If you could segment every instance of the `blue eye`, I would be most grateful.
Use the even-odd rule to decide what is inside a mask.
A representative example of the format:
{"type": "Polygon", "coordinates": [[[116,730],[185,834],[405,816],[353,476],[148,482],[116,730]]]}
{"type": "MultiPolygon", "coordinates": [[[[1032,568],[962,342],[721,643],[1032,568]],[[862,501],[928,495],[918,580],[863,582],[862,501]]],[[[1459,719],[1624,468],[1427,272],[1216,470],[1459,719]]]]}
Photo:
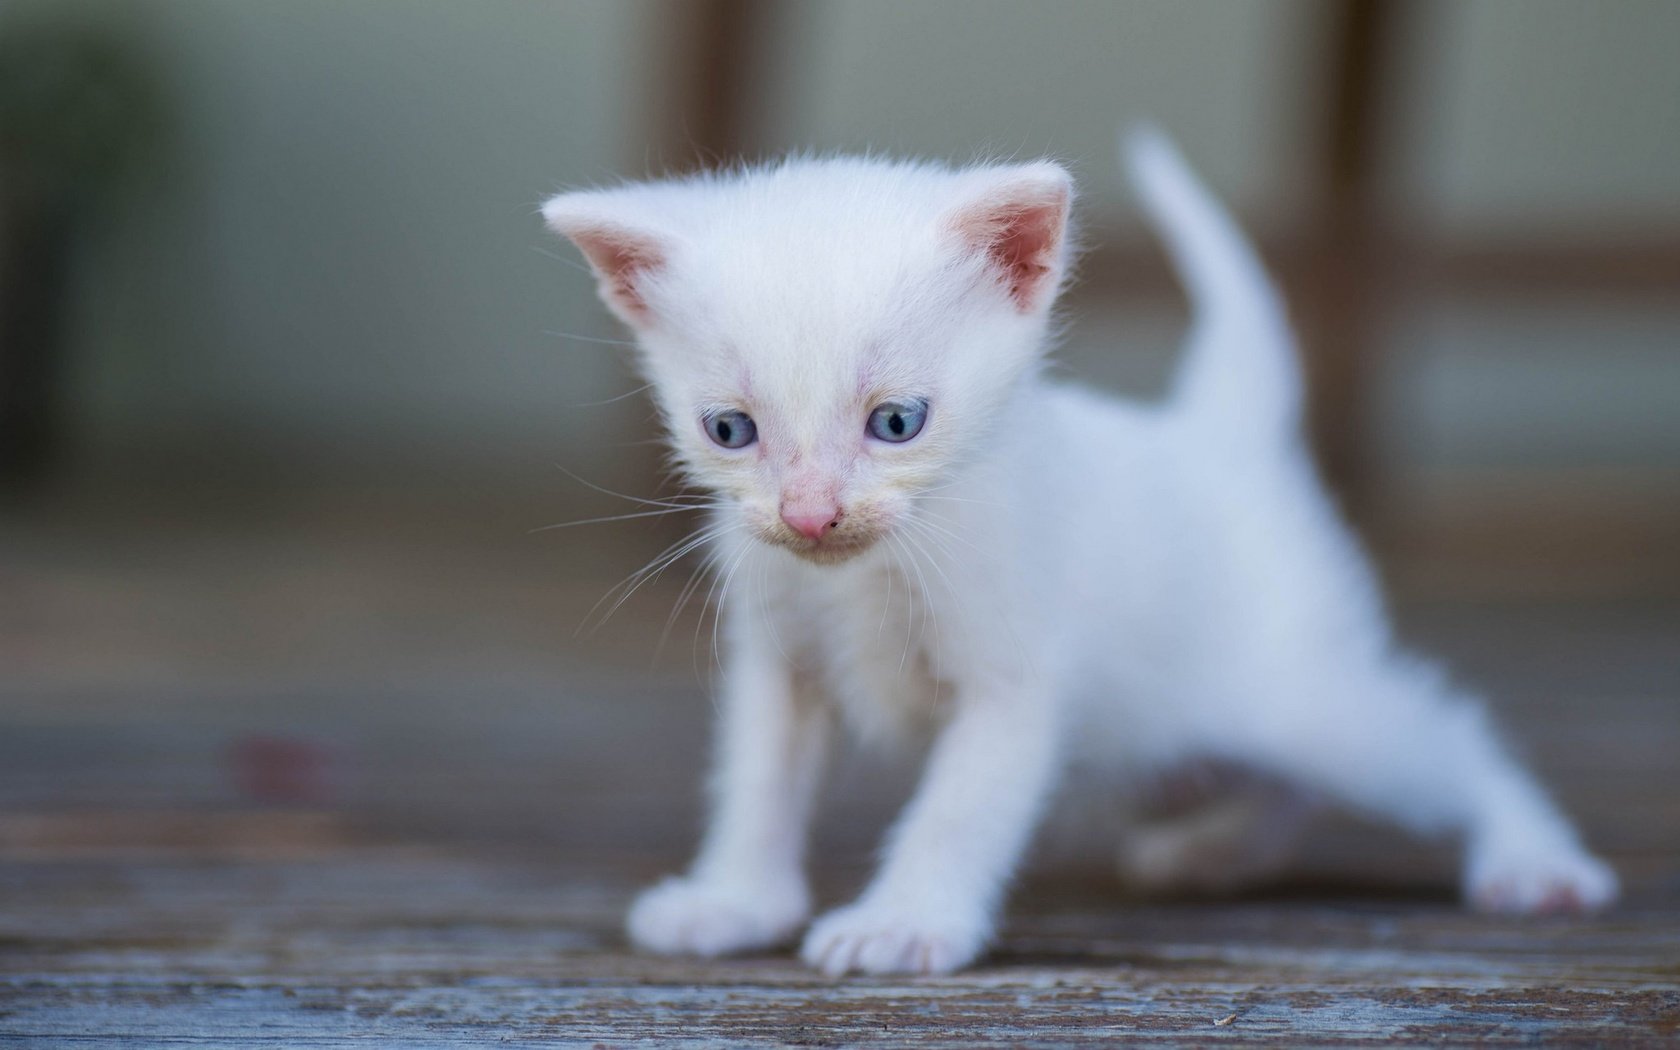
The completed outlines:
{"type": "Polygon", "coordinates": [[[907,442],[916,436],[924,427],[928,413],[928,403],[921,399],[908,399],[901,401],[888,401],[875,408],[868,419],[867,429],[870,434],[883,441],[895,443],[907,442]]]}
{"type": "Polygon", "coordinates": [[[733,410],[708,414],[702,422],[708,434],[716,444],[722,447],[732,449],[742,448],[752,444],[756,439],[756,426],[751,418],[743,412],[733,410]]]}

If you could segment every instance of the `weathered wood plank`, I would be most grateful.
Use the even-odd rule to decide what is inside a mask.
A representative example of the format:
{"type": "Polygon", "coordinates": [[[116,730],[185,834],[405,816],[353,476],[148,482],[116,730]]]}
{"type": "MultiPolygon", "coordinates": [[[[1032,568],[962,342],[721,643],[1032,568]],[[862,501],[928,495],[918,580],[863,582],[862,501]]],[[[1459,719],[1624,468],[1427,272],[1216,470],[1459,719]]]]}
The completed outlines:
{"type": "MultiPolygon", "coordinates": [[[[1491,689],[1518,742],[1630,882],[1628,904],[1601,918],[1522,921],[1470,916],[1453,905],[1443,855],[1344,821],[1311,840],[1300,880],[1244,901],[1147,904],[1122,898],[1106,878],[1041,873],[1022,886],[998,950],[977,970],[945,979],[825,981],[782,955],[710,962],[643,958],[625,951],[618,924],[634,889],[681,861],[693,838],[708,705],[687,665],[676,676],[584,674],[578,660],[541,661],[536,636],[452,666],[389,659],[452,621],[433,608],[382,657],[401,674],[340,673],[276,679],[264,653],[213,665],[183,640],[178,663],[204,673],[143,675],[105,649],[110,673],[52,678],[42,659],[0,676],[0,1044],[454,1046],[502,1040],[573,1046],[1067,1046],[1132,1038],[1166,1045],[1419,1043],[1580,1044],[1680,1041],[1680,666],[1675,608],[1643,606],[1616,610],[1423,610],[1408,630],[1491,689]],[[308,776],[249,777],[251,756],[261,763],[308,755],[308,776]],[[262,804],[252,784],[299,797],[293,805],[262,804]]],[[[817,842],[824,899],[841,900],[869,862],[875,830],[906,781],[848,759],[817,842]]],[[[64,653],[91,642],[26,623],[0,627],[0,652],[24,653],[26,640],[45,636],[64,653]]],[[[153,627],[197,643],[197,620],[165,618],[153,627]]],[[[133,653],[168,650],[125,620],[133,653]]]]}
{"type": "Polygon", "coordinates": [[[1283,1035],[1292,1043],[1473,1039],[1496,1044],[1680,1034],[1680,929],[1672,902],[1644,900],[1606,919],[1529,923],[1469,916],[1446,902],[1273,899],[1233,903],[1153,905],[1082,900],[1064,906],[1040,892],[1016,918],[995,958],[973,973],[940,979],[821,979],[784,957],[702,962],[640,958],[623,952],[616,927],[628,873],[509,859],[474,861],[366,849],[326,862],[298,864],[44,864],[7,866],[4,882],[7,916],[0,969],[0,1036],[14,1040],[93,1038],[135,1043],[264,1041],[314,1047],[373,1041],[442,1045],[503,1038],[617,1045],[645,1039],[671,1045],[1073,1045],[1127,1035],[1200,1043],[1283,1035]]]}

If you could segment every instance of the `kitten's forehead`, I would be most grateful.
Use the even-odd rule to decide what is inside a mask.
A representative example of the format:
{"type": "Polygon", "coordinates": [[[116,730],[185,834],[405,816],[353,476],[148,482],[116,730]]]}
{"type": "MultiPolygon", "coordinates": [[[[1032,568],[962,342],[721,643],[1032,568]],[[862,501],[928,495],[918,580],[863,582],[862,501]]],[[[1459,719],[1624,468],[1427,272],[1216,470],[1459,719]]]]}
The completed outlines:
{"type": "Polygon", "coordinates": [[[676,261],[686,276],[734,308],[738,320],[750,321],[768,314],[797,313],[807,325],[824,329],[861,319],[904,290],[905,281],[927,276],[942,260],[941,220],[952,204],[954,175],[942,170],[855,160],[800,163],[741,175],[730,181],[698,183],[692,188],[698,197],[687,215],[686,257],[676,261]]]}
{"type": "Polygon", "coordinates": [[[690,186],[698,196],[686,215],[683,249],[672,258],[673,291],[689,300],[689,310],[721,352],[715,366],[735,370],[756,396],[813,413],[839,395],[869,396],[872,386],[902,382],[905,363],[895,352],[938,300],[936,284],[949,255],[940,224],[951,203],[954,175],[944,170],[848,160],[793,165],[690,186]]]}

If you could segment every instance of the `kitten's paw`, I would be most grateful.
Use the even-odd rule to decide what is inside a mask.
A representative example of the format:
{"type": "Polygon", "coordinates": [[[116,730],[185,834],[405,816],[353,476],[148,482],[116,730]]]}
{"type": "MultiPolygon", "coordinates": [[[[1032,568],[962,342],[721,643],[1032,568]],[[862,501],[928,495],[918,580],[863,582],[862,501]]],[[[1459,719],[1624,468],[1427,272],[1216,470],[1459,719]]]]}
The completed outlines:
{"type": "Polygon", "coordinates": [[[1576,848],[1564,847],[1546,851],[1495,853],[1473,859],[1466,875],[1466,896],[1473,907],[1482,912],[1514,914],[1540,914],[1596,911],[1615,901],[1619,888],[1617,877],[1606,863],[1576,848]]]}
{"type": "Polygon", "coordinates": [[[659,954],[717,956],[772,947],[790,941],[809,917],[809,896],[803,887],[776,890],[725,886],[685,877],[670,877],[641,894],[630,909],[626,924],[630,939],[637,948],[659,954]]]}
{"type": "Polygon", "coordinates": [[[800,956],[807,964],[832,977],[855,971],[872,974],[947,974],[970,964],[983,952],[990,935],[990,924],[983,919],[952,914],[924,915],[910,909],[895,909],[863,901],[828,913],[813,925],[804,941],[800,956]]]}

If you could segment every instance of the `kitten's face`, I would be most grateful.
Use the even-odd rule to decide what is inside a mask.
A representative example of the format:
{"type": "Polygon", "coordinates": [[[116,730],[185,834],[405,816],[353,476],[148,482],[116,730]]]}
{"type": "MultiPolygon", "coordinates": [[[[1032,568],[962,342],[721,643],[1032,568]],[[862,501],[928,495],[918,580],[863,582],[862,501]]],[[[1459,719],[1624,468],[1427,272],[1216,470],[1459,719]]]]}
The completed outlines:
{"type": "Polygon", "coordinates": [[[1045,164],[957,173],[868,162],[797,163],[730,179],[657,184],[557,197],[544,208],[550,223],[579,243],[600,278],[603,298],[637,332],[642,362],[664,415],[677,460],[692,480],[724,497],[730,513],[757,538],[816,562],[842,562],[871,548],[902,528],[920,496],[947,483],[968,456],[1009,435],[1009,396],[1039,353],[1047,311],[1065,266],[1069,182],[1061,169],[1045,164]]]}
{"type": "Polygon", "coordinates": [[[755,320],[736,310],[733,322],[649,352],[648,365],[678,461],[691,479],[725,497],[742,524],[760,539],[815,561],[841,561],[863,552],[892,532],[912,509],[914,496],[941,485],[963,450],[979,437],[973,431],[986,404],[1001,400],[1019,369],[966,370],[955,344],[963,333],[888,316],[842,318],[807,301],[777,303],[755,320]],[[831,313],[814,324],[812,313],[831,313]]]}

